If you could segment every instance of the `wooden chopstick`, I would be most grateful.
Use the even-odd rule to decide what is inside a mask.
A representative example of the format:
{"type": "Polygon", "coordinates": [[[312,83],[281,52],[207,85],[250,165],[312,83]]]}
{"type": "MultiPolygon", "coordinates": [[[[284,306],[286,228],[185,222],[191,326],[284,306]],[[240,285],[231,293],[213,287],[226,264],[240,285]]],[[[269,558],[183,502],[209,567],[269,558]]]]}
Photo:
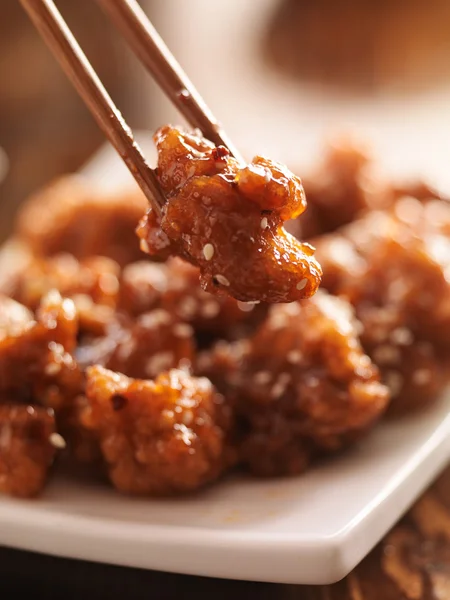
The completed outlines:
{"type": "Polygon", "coordinates": [[[22,5],[82,98],[106,136],[114,146],[149,201],[156,214],[160,214],[164,198],[154,171],[150,167],[136,142],[130,129],[101,82],[52,0],[20,0],[22,5]]]}
{"type": "Polygon", "coordinates": [[[204,136],[217,145],[225,145],[235,158],[243,162],[240,154],[219,124],[196,89],[170,51],[136,0],[96,0],[119,30],[137,56],[180,112],[192,126],[200,129],[204,136]]]}

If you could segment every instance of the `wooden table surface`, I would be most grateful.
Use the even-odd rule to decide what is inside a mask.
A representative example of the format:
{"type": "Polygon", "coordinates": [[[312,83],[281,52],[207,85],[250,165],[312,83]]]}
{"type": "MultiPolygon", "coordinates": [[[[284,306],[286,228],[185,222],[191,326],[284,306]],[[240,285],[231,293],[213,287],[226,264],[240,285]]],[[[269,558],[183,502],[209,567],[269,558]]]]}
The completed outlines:
{"type": "Polygon", "coordinates": [[[113,567],[55,558],[0,548],[0,600],[8,600],[24,596],[34,599],[95,600],[137,599],[166,600],[190,598],[201,600],[392,600],[450,600],[450,469],[449,467],[366,559],[344,580],[334,585],[313,587],[229,581],[113,567]]]}

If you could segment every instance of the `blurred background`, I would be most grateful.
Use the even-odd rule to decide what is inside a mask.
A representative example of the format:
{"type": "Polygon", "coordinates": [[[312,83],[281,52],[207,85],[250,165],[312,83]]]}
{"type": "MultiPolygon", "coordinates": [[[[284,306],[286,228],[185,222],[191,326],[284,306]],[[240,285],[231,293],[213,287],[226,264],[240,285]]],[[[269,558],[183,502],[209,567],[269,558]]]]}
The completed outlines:
{"type": "MultiPolygon", "coordinates": [[[[217,117],[246,156],[262,153],[289,164],[300,175],[315,161],[326,139],[338,132],[349,132],[370,141],[383,169],[401,176],[423,176],[442,188],[450,189],[450,4],[449,0],[312,0],[229,0],[219,3],[208,0],[142,0],[142,5],[217,117]]],[[[6,236],[19,203],[32,191],[59,174],[80,168],[104,142],[98,128],[23,12],[17,0],[3,0],[0,35],[0,240],[6,236]]],[[[58,0],[58,6],[132,128],[151,131],[165,122],[183,122],[113,31],[93,0],[58,0]]]]}

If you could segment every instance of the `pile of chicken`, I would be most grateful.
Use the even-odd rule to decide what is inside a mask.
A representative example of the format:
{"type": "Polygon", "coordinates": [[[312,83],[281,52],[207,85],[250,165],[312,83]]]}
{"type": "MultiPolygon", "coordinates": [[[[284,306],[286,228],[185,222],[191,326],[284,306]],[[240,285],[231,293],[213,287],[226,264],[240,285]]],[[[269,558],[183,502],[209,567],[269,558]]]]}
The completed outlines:
{"type": "Polygon", "coordinates": [[[376,424],[385,411],[404,414],[436,399],[446,383],[446,363],[450,342],[450,206],[424,184],[403,189],[371,178],[371,161],[357,148],[346,145],[330,148],[323,164],[304,184],[309,207],[304,216],[305,198],[301,181],[282,166],[260,157],[242,168],[223,150],[193,135],[165,126],[156,135],[159,158],[157,174],[168,201],[160,218],[152,213],[139,192],[113,195],[98,192],[77,176],[63,178],[29,200],[20,212],[14,232],[0,254],[0,491],[25,498],[39,493],[54,468],[69,462],[87,465],[101,477],[105,472],[116,489],[128,494],[165,495],[190,492],[217,480],[230,469],[243,468],[262,477],[301,473],[314,460],[354,444],[376,424]],[[316,292],[322,274],[312,248],[323,268],[323,289],[316,292]]]}

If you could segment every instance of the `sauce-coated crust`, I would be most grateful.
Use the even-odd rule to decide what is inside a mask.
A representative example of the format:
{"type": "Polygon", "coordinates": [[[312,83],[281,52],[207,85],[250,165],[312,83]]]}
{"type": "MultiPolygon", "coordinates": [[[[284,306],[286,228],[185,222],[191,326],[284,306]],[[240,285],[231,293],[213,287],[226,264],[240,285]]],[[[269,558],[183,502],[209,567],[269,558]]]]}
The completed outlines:
{"type": "Polygon", "coordinates": [[[288,302],[312,296],[317,290],[321,277],[321,269],[314,257],[314,250],[309,244],[302,244],[284,230],[283,224],[286,220],[297,217],[305,210],[306,205],[302,182],[285,167],[268,159],[257,157],[248,166],[240,167],[224,147],[216,147],[201,139],[166,126],[156,134],[155,139],[159,154],[158,175],[167,199],[160,222],[151,210],[141,222],[138,233],[142,241],[142,248],[152,255],[177,255],[199,267],[202,287],[210,293],[226,293],[241,301],[288,302]]]}

